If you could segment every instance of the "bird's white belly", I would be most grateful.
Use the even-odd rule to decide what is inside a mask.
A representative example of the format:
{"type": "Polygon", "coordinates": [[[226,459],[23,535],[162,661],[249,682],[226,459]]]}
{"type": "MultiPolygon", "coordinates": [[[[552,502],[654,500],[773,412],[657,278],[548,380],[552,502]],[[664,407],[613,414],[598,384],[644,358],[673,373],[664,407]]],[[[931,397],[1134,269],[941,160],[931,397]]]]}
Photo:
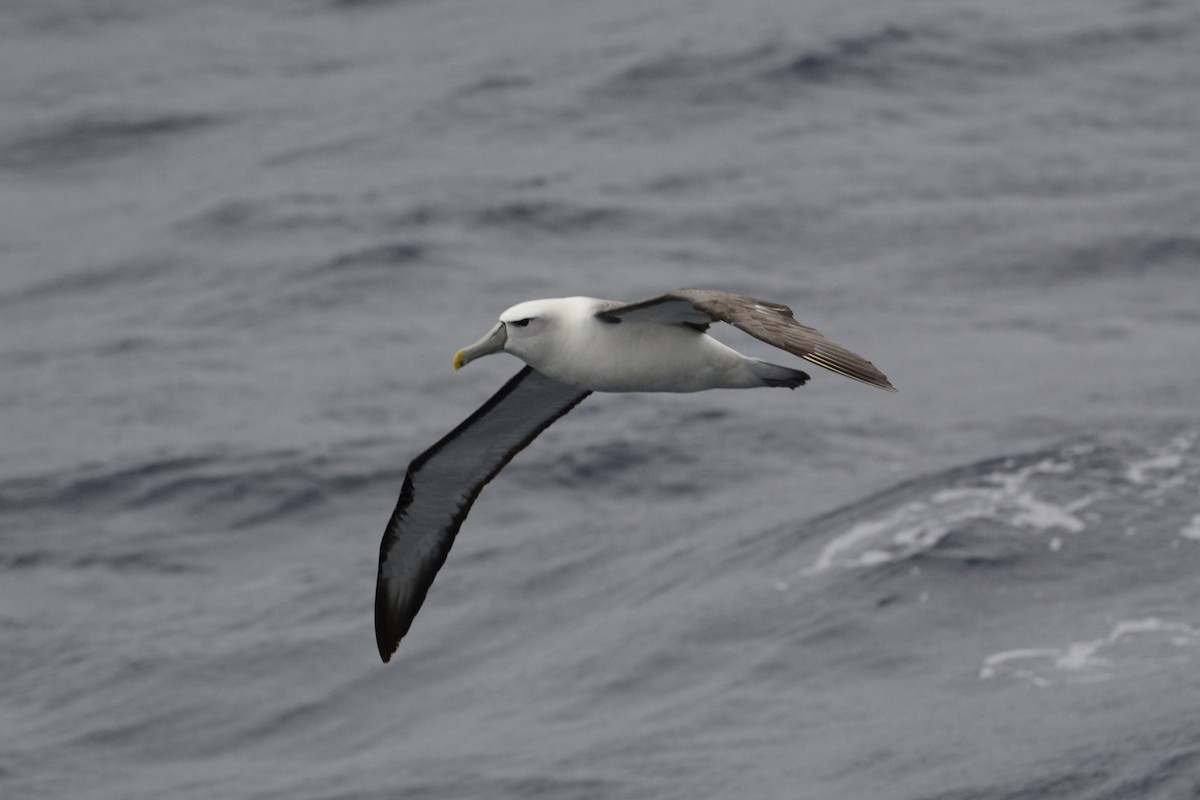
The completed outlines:
{"type": "Polygon", "coordinates": [[[626,322],[614,324],[597,321],[563,343],[551,356],[533,366],[547,376],[571,385],[596,391],[615,392],[689,392],[717,388],[742,386],[756,380],[746,373],[743,356],[706,335],[688,327],[626,322]]]}

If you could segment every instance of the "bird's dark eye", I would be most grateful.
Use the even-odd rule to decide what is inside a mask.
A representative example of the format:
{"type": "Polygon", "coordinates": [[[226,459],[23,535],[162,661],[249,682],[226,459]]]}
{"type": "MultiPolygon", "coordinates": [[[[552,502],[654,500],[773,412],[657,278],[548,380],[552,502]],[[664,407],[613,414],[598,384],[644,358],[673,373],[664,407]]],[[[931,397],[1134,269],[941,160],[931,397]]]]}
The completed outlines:
{"type": "Polygon", "coordinates": [[[526,318],[514,321],[510,324],[514,325],[517,327],[526,327],[531,323],[531,318],[526,318]]]}

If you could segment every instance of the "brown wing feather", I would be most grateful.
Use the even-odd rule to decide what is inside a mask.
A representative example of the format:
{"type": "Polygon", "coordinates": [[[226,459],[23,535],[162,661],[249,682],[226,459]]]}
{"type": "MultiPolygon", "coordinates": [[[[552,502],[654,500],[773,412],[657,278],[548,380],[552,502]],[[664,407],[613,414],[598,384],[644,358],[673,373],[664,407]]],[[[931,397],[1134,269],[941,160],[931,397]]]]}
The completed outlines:
{"type": "Polygon", "coordinates": [[[697,289],[682,289],[664,297],[685,300],[714,319],[726,322],[765,342],[839,374],[890,391],[896,391],[885,375],[870,362],[846,348],[826,338],[815,329],[801,324],[794,319],[791,309],[785,305],[715,290],[697,289]]]}

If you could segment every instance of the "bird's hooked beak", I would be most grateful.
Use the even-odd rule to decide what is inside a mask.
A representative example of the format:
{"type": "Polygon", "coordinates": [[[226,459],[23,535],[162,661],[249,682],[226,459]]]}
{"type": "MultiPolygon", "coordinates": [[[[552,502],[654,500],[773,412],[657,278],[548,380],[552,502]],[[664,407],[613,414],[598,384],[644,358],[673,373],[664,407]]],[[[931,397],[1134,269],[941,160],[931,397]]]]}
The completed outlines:
{"type": "Polygon", "coordinates": [[[461,367],[478,358],[491,354],[503,351],[507,336],[506,328],[504,322],[497,322],[479,341],[458,351],[455,355],[453,361],[454,370],[458,371],[461,367]]]}

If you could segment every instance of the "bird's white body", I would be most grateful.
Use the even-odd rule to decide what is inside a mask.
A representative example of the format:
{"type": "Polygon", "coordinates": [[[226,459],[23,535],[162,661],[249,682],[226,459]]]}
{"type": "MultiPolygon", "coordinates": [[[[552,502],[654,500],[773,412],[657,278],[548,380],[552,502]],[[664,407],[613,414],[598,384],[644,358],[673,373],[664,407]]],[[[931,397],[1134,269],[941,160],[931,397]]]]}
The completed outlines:
{"type": "Polygon", "coordinates": [[[699,330],[681,325],[665,325],[648,322],[607,322],[597,316],[597,311],[611,302],[591,297],[571,297],[529,301],[512,307],[499,317],[508,329],[503,350],[515,355],[548,377],[579,388],[605,392],[692,392],[718,388],[747,388],[763,386],[762,370],[764,362],[746,357],[699,330]],[[518,327],[517,322],[529,320],[525,327],[518,327]]]}

